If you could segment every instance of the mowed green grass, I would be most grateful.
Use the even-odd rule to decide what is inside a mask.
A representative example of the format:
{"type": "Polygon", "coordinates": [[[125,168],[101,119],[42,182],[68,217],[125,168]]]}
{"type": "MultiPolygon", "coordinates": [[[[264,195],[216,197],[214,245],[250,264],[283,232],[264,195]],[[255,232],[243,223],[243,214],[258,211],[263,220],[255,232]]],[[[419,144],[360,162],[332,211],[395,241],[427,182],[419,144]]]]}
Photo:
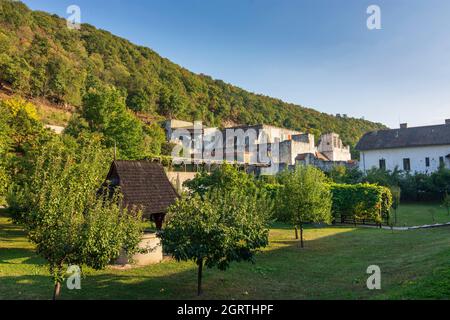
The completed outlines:
{"type": "MultiPolygon", "coordinates": [[[[446,208],[440,204],[434,203],[406,203],[399,206],[397,213],[397,222],[395,225],[400,227],[407,226],[416,226],[450,222],[450,217],[448,213],[446,208]]],[[[392,211],[392,218],[394,218],[394,211],[392,211]]]]}
{"type": "MultiPolygon", "coordinates": [[[[369,228],[336,227],[312,228],[305,230],[306,248],[300,249],[291,228],[281,225],[275,225],[270,234],[270,246],[257,255],[255,264],[247,263],[236,263],[226,272],[210,269],[205,270],[203,299],[383,299],[446,298],[450,296],[450,271],[450,227],[410,231],[394,231],[369,228]],[[366,288],[367,267],[374,264],[380,266],[382,274],[382,290],[371,291],[366,288]]],[[[69,290],[63,285],[62,299],[196,299],[196,271],[194,263],[166,261],[156,265],[128,270],[117,270],[109,268],[103,271],[84,270],[81,290],[69,290]]],[[[11,224],[6,216],[0,216],[0,299],[49,299],[52,295],[52,284],[44,260],[38,257],[20,227],[11,224]]]]}

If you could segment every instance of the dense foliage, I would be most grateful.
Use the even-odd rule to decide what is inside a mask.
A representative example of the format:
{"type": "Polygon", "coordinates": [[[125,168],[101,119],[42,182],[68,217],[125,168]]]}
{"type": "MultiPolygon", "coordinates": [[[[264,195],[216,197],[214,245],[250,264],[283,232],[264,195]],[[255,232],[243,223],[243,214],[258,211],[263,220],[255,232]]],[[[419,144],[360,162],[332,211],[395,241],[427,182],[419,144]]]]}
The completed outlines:
{"type": "Polygon", "coordinates": [[[26,159],[25,155],[30,153],[42,143],[49,139],[50,133],[44,129],[43,125],[38,120],[36,114],[36,110],[33,105],[20,98],[13,98],[0,101],[0,205],[4,203],[7,192],[13,180],[18,181],[27,175],[29,166],[33,164],[26,159]]]}
{"type": "Polygon", "coordinates": [[[450,169],[441,166],[437,171],[430,174],[406,172],[398,169],[392,171],[374,168],[369,170],[364,174],[357,169],[353,169],[349,170],[342,166],[335,168],[328,174],[333,181],[337,183],[345,183],[350,184],[365,183],[376,184],[387,187],[391,189],[396,187],[400,188],[401,199],[409,201],[442,201],[446,194],[450,192],[450,169]]]}
{"type": "Polygon", "coordinates": [[[280,176],[280,180],[283,186],[279,191],[279,199],[278,203],[281,207],[285,220],[291,222],[296,229],[296,237],[298,240],[297,227],[300,227],[300,241],[301,247],[304,247],[303,238],[303,226],[307,223],[331,223],[331,209],[332,201],[330,191],[325,174],[320,170],[311,166],[297,166],[295,170],[282,172],[280,176]]]}
{"type": "Polygon", "coordinates": [[[0,0],[0,82],[12,88],[14,92],[33,97],[44,97],[56,103],[81,106],[85,95],[91,87],[100,84],[115,86],[125,93],[126,104],[131,110],[148,115],[154,118],[171,117],[187,120],[202,120],[209,125],[220,126],[225,123],[253,124],[262,123],[310,132],[316,134],[333,131],[339,133],[346,144],[354,145],[362,134],[370,130],[382,128],[382,125],[359,119],[333,116],[265,96],[254,94],[204,75],[197,75],[161,57],[150,49],[135,45],[126,40],[84,23],[79,31],[69,30],[64,19],[42,12],[32,11],[18,1],[0,0]]]}
{"type": "Polygon", "coordinates": [[[117,193],[101,197],[98,192],[112,160],[112,151],[104,148],[104,135],[81,130],[76,138],[66,135],[57,135],[45,128],[39,120],[34,106],[23,99],[14,97],[0,102],[0,205],[6,200],[14,221],[21,224],[27,232],[29,239],[36,244],[37,253],[46,259],[55,282],[55,290],[54,297],[58,296],[66,266],[73,264],[90,266],[96,269],[104,268],[123,249],[133,252],[140,239],[140,212],[132,209],[128,210],[121,207],[121,198],[117,193]]]}
{"type": "MultiPolygon", "coordinates": [[[[210,268],[217,266],[221,270],[227,269],[232,261],[253,261],[254,254],[260,248],[268,245],[268,228],[267,224],[271,213],[270,203],[263,192],[253,188],[249,189],[237,186],[234,179],[239,174],[237,170],[231,166],[226,166],[224,170],[216,169],[220,172],[215,175],[222,178],[213,180],[218,183],[208,184],[208,190],[200,194],[195,192],[178,200],[169,210],[168,221],[161,235],[164,250],[172,255],[179,261],[193,260],[198,266],[198,295],[202,293],[201,284],[203,266],[210,268]]],[[[200,176],[195,179],[205,181],[200,176]]]]}
{"type": "Polygon", "coordinates": [[[398,209],[400,205],[401,199],[401,189],[399,186],[393,185],[388,187],[391,193],[392,197],[392,209],[394,209],[394,217],[392,222],[396,225],[398,221],[397,217],[398,209]]]}
{"type": "Polygon", "coordinates": [[[15,221],[21,223],[26,230],[29,238],[36,246],[36,252],[48,261],[50,271],[55,283],[54,299],[59,296],[62,281],[66,272],[65,267],[70,265],[89,266],[95,269],[103,269],[124,249],[131,253],[135,252],[141,236],[141,214],[138,210],[123,208],[121,204],[121,197],[117,194],[103,193],[102,197],[98,191],[111,160],[101,146],[99,137],[90,135],[85,137],[81,137],[76,141],[72,138],[55,136],[48,142],[39,147],[33,158],[33,168],[30,175],[22,185],[17,185],[12,191],[8,199],[14,214],[15,221]]]}
{"type": "Polygon", "coordinates": [[[10,129],[5,116],[0,113],[0,205],[4,205],[4,199],[9,183],[9,176],[6,169],[7,163],[6,159],[8,152],[12,146],[12,142],[9,135],[10,133],[10,129]]]}
{"type": "Polygon", "coordinates": [[[255,193],[258,188],[256,184],[257,182],[254,176],[248,174],[244,171],[240,171],[233,164],[225,163],[213,169],[211,173],[204,171],[199,172],[194,179],[185,181],[184,185],[192,192],[201,195],[203,195],[209,192],[213,189],[219,189],[225,192],[231,191],[235,189],[241,189],[249,193],[255,193]]]}
{"type": "Polygon", "coordinates": [[[446,209],[449,216],[450,214],[450,194],[448,193],[446,193],[443,199],[443,205],[446,209]]]}
{"type": "Polygon", "coordinates": [[[74,114],[69,123],[66,129],[66,133],[75,137],[79,136],[82,132],[100,133],[103,137],[103,144],[111,148],[116,146],[119,152],[118,156],[123,159],[141,159],[149,155],[161,153],[161,147],[165,142],[165,135],[163,129],[156,124],[150,125],[145,125],[130,111],[126,107],[124,93],[110,86],[99,86],[90,88],[83,98],[83,103],[79,113],[74,114]]]}
{"type": "Polygon", "coordinates": [[[368,184],[358,184],[354,185],[338,184],[332,184],[331,187],[333,204],[332,209],[334,217],[337,221],[345,216],[355,220],[369,220],[381,223],[389,218],[390,209],[392,205],[392,195],[389,189],[385,187],[368,184]]]}

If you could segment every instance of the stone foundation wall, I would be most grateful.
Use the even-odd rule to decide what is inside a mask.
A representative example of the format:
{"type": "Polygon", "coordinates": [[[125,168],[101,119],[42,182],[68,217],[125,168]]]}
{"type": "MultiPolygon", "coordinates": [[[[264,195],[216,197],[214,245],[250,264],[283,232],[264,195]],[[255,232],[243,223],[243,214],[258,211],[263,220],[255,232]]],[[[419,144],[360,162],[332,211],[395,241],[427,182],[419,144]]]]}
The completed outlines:
{"type": "MultiPolygon", "coordinates": [[[[147,253],[142,253],[136,254],[131,257],[133,264],[137,266],[144,266],[158,263],[162,261],[163,257],[162,248],[160,240],[155,233],[148,233],[143,236],[138,248],[147,250],[147,253]]],[[[113,263],[116,265],[125,265],[130,264],[129,260],[126,253],[122,252],[118,259],[113,263]]]]}

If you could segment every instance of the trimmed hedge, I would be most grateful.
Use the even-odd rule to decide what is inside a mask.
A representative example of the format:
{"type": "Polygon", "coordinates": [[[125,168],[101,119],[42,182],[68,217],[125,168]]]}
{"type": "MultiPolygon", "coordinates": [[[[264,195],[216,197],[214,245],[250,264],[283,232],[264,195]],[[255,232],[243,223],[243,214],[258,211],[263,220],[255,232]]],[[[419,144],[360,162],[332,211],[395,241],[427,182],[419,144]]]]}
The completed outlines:
{"type": "Polygon", "coordinates": [[[353,218],[355,221],[362,220],[371,220],[377,223],[381,223],[389,218],[390,209],[392,205],[392,194],[388,188],[371,184],[356,184],[352,185],[344,184],[331,184],[330,186],[333,197],[333,204],[332,211],[335,220],[344,216],[353,218]]]}

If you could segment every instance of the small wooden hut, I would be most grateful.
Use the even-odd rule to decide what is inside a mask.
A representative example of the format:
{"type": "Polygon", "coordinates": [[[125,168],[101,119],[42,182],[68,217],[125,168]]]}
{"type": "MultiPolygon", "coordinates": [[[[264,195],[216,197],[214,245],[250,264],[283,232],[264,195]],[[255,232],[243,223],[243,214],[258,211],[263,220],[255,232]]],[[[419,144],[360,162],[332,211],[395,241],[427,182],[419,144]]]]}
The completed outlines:
{"type": "Polygon", "coordinates": [[[157,229],[161,229],[168,207],[174,203],[179,196],[171,183],[167,177],[163,167],[160,164],[148,161],[125,161],[122,160],[113,162],[106,179],[111,188],[119,187],[123,195],[124,206],[137,206],[142,208],[144,217],[155,222],[157,229]]]}

